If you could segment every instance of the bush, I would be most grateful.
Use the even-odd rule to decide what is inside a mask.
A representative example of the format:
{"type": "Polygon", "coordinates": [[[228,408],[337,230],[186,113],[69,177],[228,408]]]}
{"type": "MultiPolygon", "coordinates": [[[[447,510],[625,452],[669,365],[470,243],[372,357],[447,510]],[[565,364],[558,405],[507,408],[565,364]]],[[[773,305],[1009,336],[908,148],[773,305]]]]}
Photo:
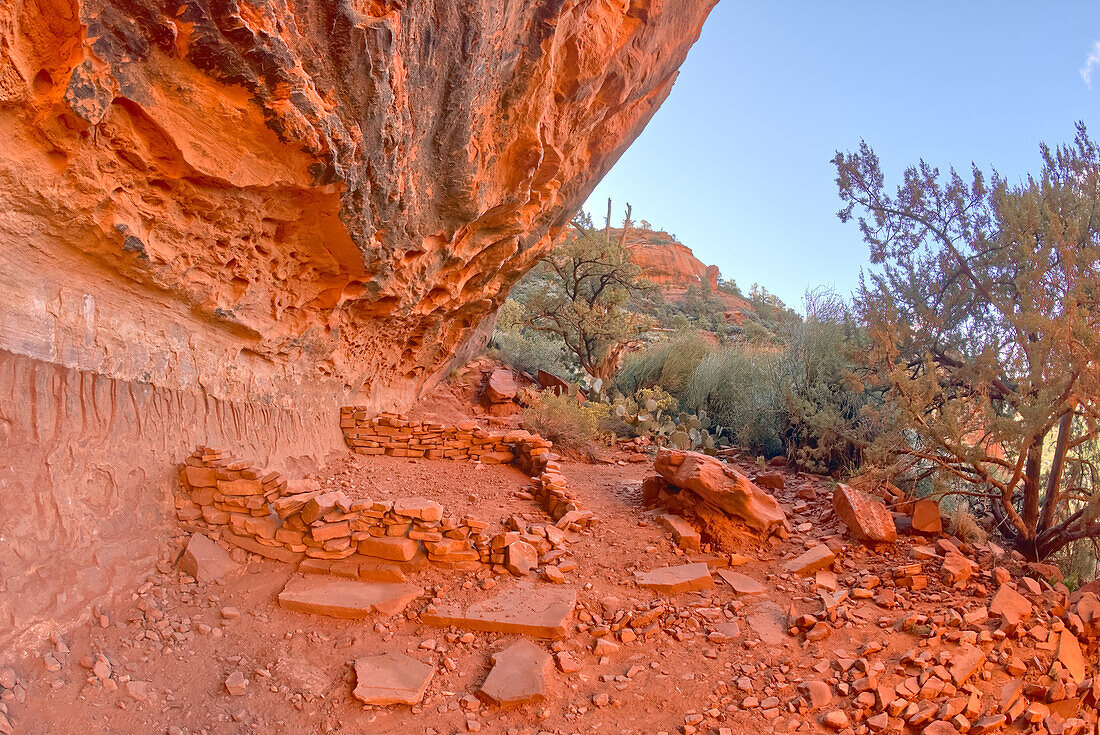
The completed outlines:
{"type": "Polygon", "coordinates": [[[490,341],[490,346],[494,356],[504,363],[533,376],[541,369],[566,380],[575,380],[577,375],[561,341],[547,334],[524,328],[519,322],[519,312],[521,308],[514,300],[508,298],[500,310],[496,327],[490,341]]]}
{"type": "Polygon", "coordinates": [[[711,432],[719,431],[732,442],[767,457],[786,453],[803,468],[825,474],[852,469],[862,458],[861,450],[875,433],[874,412],[865,409],[881,397],[866,391],[854,374],[848,347],[858,336],[849,325],[845,303],[831,294],[808,294],[805,301],[806,320],[791,320],[775,335],[753,322],[746,322],[746,338],[719,349],[695,333],[685,334],[631,357],[617,377],[615,387],[630,396],[646,389],[663,389],[678,399],[679,409],[695,413],[705,410],[711,432]]]}
{"type": "Polygon", "coordinates": [[[787,420],[780,373],[780,351],[776,348],[740,343],[722,351],[709,354],[701,360],[689,378],[687,387],[680,405],[691,413],[705,410],[712,428],[719,429],[735,443],[756,453],[774,457],[784,451],[784,430],[787,420]]]}
{"type": "Polygon", "coordinates": [[[855,373],[850,353],[857,335],[850,325],[846,307],[840,299],[829,293],[807,294],[805,301],[806,320],[788,327],[783,335],[785,344],[781,370],[786,391],[785,397],[789,424],[785,431],[789,452],[799,466],[809,471],[825,474],[854,469],[862,459],[862,451],[877,430],[873,417],[881,414],[866,410],[871,403],[880,402],[878,395],[867,391],[855,373]]]}
{"type": "Polygon", "coordinates": [[[692,374],[701,361],[708,355],[713,353],[716,348],[697,332],[692,331],[680,335],[672,340],[659,343],[629,357],[616,377],[614,384],[623,394],[634,395],[641,390],[658,386],[676,398],[680,398],[687,388],[692,374]]]}
{"type": "Polygon", "coordinates": [[[601,423],[610,417],[610,404],[591,403],[580,405],[574,397],[567,395],[557,395],[550,391],[530,393],[528,404],[524,409],[522,415],[523,428],[552,441],[559,449],[568,450],[586,456],[591,456],[594,443],[602,441],[601,423]]]}

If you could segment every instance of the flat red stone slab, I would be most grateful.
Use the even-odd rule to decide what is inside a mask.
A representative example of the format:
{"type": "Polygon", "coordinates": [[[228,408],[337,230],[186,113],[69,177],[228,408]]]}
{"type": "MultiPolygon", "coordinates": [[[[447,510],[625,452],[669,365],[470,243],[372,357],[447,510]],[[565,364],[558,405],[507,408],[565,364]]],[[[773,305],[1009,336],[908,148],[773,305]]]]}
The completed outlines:
{"type": "Polygon", "coordinates": [[[357,682],[352,696],[367,704],[383,706],[397,704],[415,705],[421,701],[434,672],[434,667],[400,653],[383,653],[356,659],[354,666],[357,682]]]}
{"type": "Polygon", "coordinates": [[[760,639],[765,645],[774,647],[781,646],[789,640],[786,631],[786,615],[779,606],[769,601],[763,601],[749,611],[746,618],[749,627],[760,639]]]}
{"type": "Polygon", "coordinates": [[[742,573],[724,569],[720,569],[716,572],[726,583],[730,585],[737,594],[742,595],[756,595],[765,593],[766,589],[760,582],[742,573]]]}
{"type": "Polygon", "coordinates": [[[714,583],[708,566],[704,561],[672,567],[664,567],[645,572],[636,572],[635,576],[639,586],[667,594],[674,594],[689,591],[713,588],[714,583]]]}
{"type": "Polygon", "coordinates": [[[546,681],[551,659],[549,654],[539,646],[527,640],[522,639],[490,657],[493,667],[477,692],[480,698],[491,703],[504,706],[540,701],[546,696],[546,681]]]}
{"type": "Polygon", "coordinates": [[[453,626],[470,630],[525,635],[538,638],[556,639],[564,636],[571,621],[576,603],[576,591],[564,588],[518,586],[502,592],[490,599],[471,605],[464,611],[456,606],[429,606],[421,615],[421,623],[442,627],[453,626]]]}
{"type": "Polygon", "coordinates": [[[289,610],[349,619],[364,618],[376,612],[388,615],[398,614],[413,600],[421,594],[422,590],[399,584],[368,582],[311,574],[292,577],[278,596],[280,606],[289,610]]]}

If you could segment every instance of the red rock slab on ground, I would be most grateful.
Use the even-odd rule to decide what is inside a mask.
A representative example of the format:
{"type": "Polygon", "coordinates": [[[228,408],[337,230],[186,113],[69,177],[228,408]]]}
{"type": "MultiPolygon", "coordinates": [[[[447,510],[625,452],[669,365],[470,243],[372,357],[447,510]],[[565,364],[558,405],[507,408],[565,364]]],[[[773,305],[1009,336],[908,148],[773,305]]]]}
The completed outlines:
{"type": "Polygon", "coordinates": [[[1062,630],[1059,635],[1055,657],[1062,665],[1077,684],[1081,684],[1085,677],[1087,672],[1083,653],[1077,637],[1069,630],[1062,630]]]}
{"type": "Polygon", "coordinates": [[[657,517],[657,521],[671,533],[678,547],[691,551],[698,551],[701,546],[701,535],[685,518],[671,514],[663,514],[657,517]]]}
{"type": "Polygon", "coordinates": [[[688,564],[670,567],[664,567],[644,572],[636,572],[635,577],[639,586],[666,594],[675,594],[689,591],[713,588],[714,584],[709,567],[704,561],[688,564]]]}
{"type": "Polygon", "coordinates": [[[492,668],[477,692],[478,697],[493,704],[505,706],[540,701],[545,697],[547,676],[550,666],[551,656],[539,646],[527,640],[522,639],[491,656],[492,668]]]}
{"type": "Polygon", "coordinates": [[[278,603],[285,609],[340,618],[355,619],[366,617],[375,612],[387,615],[399,614],[413,600],[421,594],[422,590],[398,584],[369,582],[311,574],[292,577],[278,596],[278,603]]]}
{"type": "Polygon", "coordinates": [[[746,620],[749,627],[765,645],[776,647],[781,646],[789,640],[786,630],[787,626],[786,620],[787,616],[779,606],[770,601],[763,601],[750,609],[746,616],[746,620]]]}
{"type": "Polygon", "coordinates": [[[359,658],[355,662],[356,685],[353,691],[353,696],[366,704],[382,706],[395,704],[414,705],[421,701],[434,672],[434,667],[400,653],[387,652],[359,658]]]}
{"type": "Polygon", "coordinates": [[[239,565],[231,558],[227,551],[203,534],[196,533],[191,536],[180,560],[180,569],[201,582],[209,582],[222,579],[228,574],[238,569],[239,565]]]}
{"type": "Polygon", "coordinates": [[[421,623],[442,627],[453,626],[469,630],[524,635],[539,638],[557,639],[566,636],[576,603],[576,591],[568,588],[552,587],[531,587],[518,585],[487,600],[471,605],[464,610],[448,605],[430,606],[421,614],[421,623]]]}
{"type": "Polygon", "coordinates": [[[721,579],[731,586],[738,595],[756,595],[765,593],[766,589],[760,582],[742,573],[724,569],[719,569],[717,572],[721,579]]]}
{"type": "Polygon", "coordinates": [[[775,489],[781,490],[785,488],[785,482],[782,474],[777,473],[766,473],[757,475],[754,479],[755,484],[762,488],[775,489]]]}
{"type": "Polygon", "coordinates": [[[954,685],[959,688],[972,676],[976,673],[986,659],[986,655],[983,650],[970,644],[963,644],[952,654],[948,670],[954,685]]]}
{"type": "Polygon", "coordinates": [[[940,571],[941,577],[947,585],[964,584],[978,568],[976,564],[961,554],[950,550],[945,555],[940,571]]]}
{"type": "Polygon", "coordinates": [[[897,530],[891,515],[881,500],[839,483],[833,493],[833,511],[844,523],[854,537],[862,541],[876,543],[891,543],[897,540],[897,530]]]}
{"type": "Polygon", "coordinates": [[[933,535],[942,533],[942,519],[939,506],[936,502],[926,498],[922,498],[914,502],[911,518],[911,525],[913,530],[921,533],[933,535]]]}
{"type": "Polygon", "coordinates": [[[1000,616],[1010,623],[1017,624],[1031,616],[1032,612],[1032,605],[1029,600],[1006,584],[1002,584],[992,599],[989,605],[989,613],[991,617],[1000,616]]]}
{"type": "Polygon", "coordinates": [[[831,566],[836,556],[825,544],[820,544],[807,550],[797,557],[784,563],[784,569],[789,572],[807,576],[817,571],[831,566]]]}

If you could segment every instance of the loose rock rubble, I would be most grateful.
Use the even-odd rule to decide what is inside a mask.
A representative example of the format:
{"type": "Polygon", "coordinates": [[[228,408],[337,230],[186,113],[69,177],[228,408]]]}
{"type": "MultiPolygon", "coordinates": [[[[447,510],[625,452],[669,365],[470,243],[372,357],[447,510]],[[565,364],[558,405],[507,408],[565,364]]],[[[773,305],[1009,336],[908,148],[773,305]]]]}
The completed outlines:
{"type": "MultiPolygon", "coordinates": [[[[529,492],[504,487],[476,501],[486,510],[483,528],[451,521],[446,504],[419,494],[432,488],[394,478],[401,492],[358,508],[375,528],[401,526],[398,533],[366,534],[354,554],[338,560],[302,555],[295,565],[240,546],[192,518],[173,539],[174,547],[127,605],[92,612],[84,626],[0,673],[0,732],[57,732],[44,725],[59,702],[66,702],[75,733],[103,729],[183,735],[268,731],[574,734],[593,732],[727,735],[738,732],[941,733],[1086,733],[1095,730],[1100,683],[1096,661],[1100,627],[1100,599],[1088,589],[1070,593],[1047,567],[1030,565],[991,544],[969,544],[933,533],[869,542],[867,529],[855,530],[825,479],[769,467],[767,486],[785,520],[765,532],[746,525],[719,545],[699,516],[646,510],[641,489],[646,469],[633,463],[608,467],[564,463],[561,471],[579,497],[602,518],[596,533],[548,522],[529,492]],[[433,563],[428,543],[470,544],[479,557],[469,568],[433,563]],[[439,533],[440,541],[415,537],[412,532],[439,533]],[[497,518],[487,510],[509,505],[497,518]]],[[[353,524],[354,487],[271,478],[271,506],[300,519],[319,546],[353,524]]],[[[216,462],[212,485],[202,485],[216,511],[241,512],[218,483],[265,482],[260,472],[205,451],[199,463],[216,462]]],[[[460,464],[418,458],[382,458],[407,472],[436,463],[450,482],[460,464]]],[[[760,468],[730,456],[724,464],[747,479],[760,468]]]]}

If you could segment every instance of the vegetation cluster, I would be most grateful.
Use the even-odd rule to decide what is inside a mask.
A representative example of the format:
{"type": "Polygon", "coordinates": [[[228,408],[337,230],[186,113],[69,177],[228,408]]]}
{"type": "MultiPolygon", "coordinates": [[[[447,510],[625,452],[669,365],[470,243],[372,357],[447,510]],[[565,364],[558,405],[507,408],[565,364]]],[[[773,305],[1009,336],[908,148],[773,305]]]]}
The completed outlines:
{"type": "MultiPolygon", "coordinates": [[[[783,455],[802,470],[895,485],[912,496],[935,497],[960,527],[971,524],[1032,559],[1054,559],[1078,576],[1095,575],[1100,522],[1100,150],[1081,125],[1074,143],[1054,149],[1041,145],[1042,171],[1012,185],[994,171],[943,172],[922,161],[904,171],[900,184],[891,190],[875,153],[867,144],[835,157],[841,221],[855,221],[870,250],[871,264],[850,300],[828,292],[808,293],[798,315],[756,284],[747,298],[755,313],[740,324],[727,321],[720,297],[703,286],[672,302],[644,279],[610,231],[610,212],[602,233],[583,215],[546,260],[518,285],[502,309],[493,344],[501,359],[531,374],[543,369],[588,389],[586,402],[567,395],[541,401],[554,412],[551,423],[574,426],[569,440],[577,444],[603,436],[636,437],[712,452],[729,445],[762,457],[783,455]]],[[[745,298],[734,281],[721,281],[719,288],[745,298]]],[[[552,435],[561,429],[541,424],[538,429],[552,435]]],[[[629,208],[621,233],[630,230],[629,208]]]]}

